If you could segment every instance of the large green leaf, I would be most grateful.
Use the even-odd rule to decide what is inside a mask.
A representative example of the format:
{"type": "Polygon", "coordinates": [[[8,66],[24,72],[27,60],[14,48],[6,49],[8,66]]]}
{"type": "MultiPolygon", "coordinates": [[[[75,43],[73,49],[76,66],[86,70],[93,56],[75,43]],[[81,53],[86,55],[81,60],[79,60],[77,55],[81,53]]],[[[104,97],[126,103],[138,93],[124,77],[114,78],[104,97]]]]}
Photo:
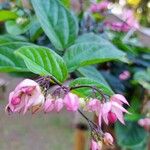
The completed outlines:
{"type": "Polygon", "coordinates": [[[63,50],[65,49],[73,43],[74,43],[75,40],[78,33],[78,25],[75,16],[68,11],[60,2],[59,0],[31,0],[33,6],[40,23],[45,33],[49,38],[52,43],[55,47],[55,48],[59,50],[63,50]]]}
{"type": "MultiPolygon", "coordinates": [[[[112,90],[111,90],[106,86],[103,84],[89,78],[81,77],[82,78],[78,78],[70,82],[70,87],[79,86],[91,86],[96,87],[106,94],[108,95],[112,95],[113,94],[112,90]]],[[[83,97],[88,96],[93,92],[91,88],[82,87],[84,88],[80,88],[73,90],[73,92],[83,97]]]]}
{"type": "Polygon", "coordinates": [[[134,148],[136,145],[137,147],[140,146],[147,138],[147,134],[145,130],[136,123],[138,122],[128,122],[130,121],[126,122],[126,125],[123,125],[119,123],[116,124],[115,128],[117,140],[117,143],[121,146],[127,148],[134,148]]]}
{"type": "Polygon", "coordinates": [[[113,60],[121,60],[122,57],[122,60],[125,56],[125,53],[119,50],[115,47],[113,45],[102,43],[95,42],[88,40],[90,41],[77,43],[68,48],[64,56],[64,60],[65,60],[69,71],[71,72],[78,68],[82,66],[84,66],[92,64],[101,63],[113,60]]]}
{"type": "Polygon", "coordinates": [[[17,18],[17,14],[14,12],[7,10],[0,10],[0,21],[4,21],[17,18]]]}
{"type": "Polygon", "coordinates": [[[17,57],[14,55],[14,51],[19,48],[26,45],[30,45],[30,43],[20,42],[11,42],[4,44],[0,45],[0,72],[22,72],[27,71],[27,72],[29,71],[26,67],[23,60],[22,59],[17,57]]]}
{"type": "Polygon", "coordinates": [[[28,69],[32,72],[36,74],[42,75],[45,76],[53,76],[56,80],[60,82],[64,81],[67,77],[68,73],[67,72],[67,68],[62,58],[57,54],[53,51],[47,48],[39,46],[24,46],[26,47],[22,47],[15,52],[18,55],[22,58],[23,58],[28,69]]]}

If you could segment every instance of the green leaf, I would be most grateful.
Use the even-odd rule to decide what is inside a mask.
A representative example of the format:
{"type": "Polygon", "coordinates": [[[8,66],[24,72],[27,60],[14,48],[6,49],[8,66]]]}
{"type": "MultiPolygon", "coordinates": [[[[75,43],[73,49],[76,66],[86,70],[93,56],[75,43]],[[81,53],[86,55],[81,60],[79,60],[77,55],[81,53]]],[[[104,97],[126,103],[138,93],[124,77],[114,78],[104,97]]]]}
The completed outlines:
{"type": "Polygon", "coordinates": [[[70,46],[75,40],[78,33],[78,25],[75,16],[68,11],[59,1],[60,0],[31,0],[33,6],[40,23],[45,33],[48,37],[52,43],[55,47],[55,48],[59,50],[63,50],[70,46]]]}
{"type": "Polygon", "coordinates": [[[145,71],[139,71],[134,74],[134,80],[137,82],[146,89],[150,90],[150,68],[145,71]]]}
{"type": "Polygon", "coordinates": [[[99,71],[93,66],[88,66],[84,67],[81,67],[77,70],[84,76],[90,78],[107,86],[110,86],[108,84],[100,72],[101,71],[99,71]]]}
{"type": "Polygon", "coordinates": [[[119,50],[115,47],[113,45],[102,43],[94,42],[89,40],[89,41],[77,43],[68,48],[64,56],[64,60],[65,60],[69,71],[71,72],[82,66],[90,65],[92,64],[101,63],[113,60],[121,60],[122,57],[122,60],[125,56],[125,53],[119,50]]]}
{"type": "Polygon", "coordinates": [[[17,57],[14,55],[14,51],[19,48],[26,45],[31,45],[30,43],[20,42],[11,42],[4,44],[0,45],[0,72],[25,72],[23,71],[27,72],[26,71],[28,72],[29,71],[26,67],[23,60],[22,59],[17,57]]]}
{"type": "Polygon", "coordinates": [[[118,145],[123,147],[130,148],[134,148],[136,146],[142,145],[140,144],[143,143],[147,138],[147,134],[145,130],[136,123],[138,122],[131,122],[127,121],[126,124],[127,125],[123,125],[119,123],[116,124],[115,127],[116,134],[117,140],[118,145]]]}
{"type": "Polygon", "coordinates": [[[0,38],[0,45],[3,44],[11,42],[15,42],[13,41],[18,42],[27,42],[27,39],[22,36],[16,36],[8,34],[3,34],[5,35],[1,35],[0,38]]]}
{"type": "Polygon", "coordinates": [[[7,10],[0,10],[0,21],[4,21],[12,19],[16,19],[17,18],[17,14],[14,12],[7,10]]]}
{"type": "MultiPolygon", "coordinates": [[[[104,93],[108,95],[112,95],[113,94],[112,89],[111,91],[108,87],[101,83],[95,81],[89,78],[81,77],[82,78],[78,78],[70,82],[70,87],[79,86],[84,86],[82,85],[87,86],[92,86],[96,87],[102,91],[104,93]]],[[[81,88],[73,90],[73,92],[77,94],[78,95],[83,97],[88,96],[93,92],[91,88],[88,88],[84,87],[86,88],[81,88]]]]}
{"type": "Polygon", "coordinates": [[[27,67],[30,71],[36,74],[38,74],[44,76],[53,76],[57,81],[62,82],[66,79],[68,75],[67,70],[67,68],[62,58],[57,54],[53,51],[47,48],[39,46],[24,46],[26,47],[22,47],[15,52],[18,55],[24,60],[27,67]]]}
{"type": "Polygon", "coordinates": [[[101,71],[99,71],[93,66],[85,66],[87,67],[82,67],[77,70],[81,73],[79,74],[84,75],[82,76],[87,77],[93,80],[94,80],[99,83],[103,84],[109,88],[111,90],[110,86],[108,84],[100,72],[101,71]]]}
{"type": "Polygon", "coordinates": [[[124,92],[125,88],[125,87],[121,81],[115,76],[111,74],[107,71],[101,71],[101,73],[105,79],[108,83],[115,93],[120,93],[124,92]]]}
{"type": "Polygon", "coordinates": [[[63,5],[67,8],[70,8],[71,4],[71,1],[69,0],[60,0],[63,5]]]}
{"type": "Polygon", "coordinates": [[[17,24],[16,21],[10,20],[12,21],[7,21],[5,24],[7,32],[10,34],[14,35],[18,35],[22,34],[26,32],[30,29],[31,25],[32,24],[28,23],[24,25],[17,24]]]}

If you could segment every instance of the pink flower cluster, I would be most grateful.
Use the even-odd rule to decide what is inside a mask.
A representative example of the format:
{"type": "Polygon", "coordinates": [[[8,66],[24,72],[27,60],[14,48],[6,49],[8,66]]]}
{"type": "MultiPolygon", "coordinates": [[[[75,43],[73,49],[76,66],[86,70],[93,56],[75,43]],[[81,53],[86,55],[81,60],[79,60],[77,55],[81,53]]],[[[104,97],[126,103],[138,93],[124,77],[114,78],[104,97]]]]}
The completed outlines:
{"type": "Polygon", "coordinates": [[[139,125],[145,129],[145,130],[150,131],[150,118],[143,118],[145,119],[140,119],[138,122],[139,125]]]}
{"type": "Polygon", "coordinates": [[[123,104],[125,104],[129,105],[128,101],[125,98],[125,97],[119,94],[117,94],[113,95],[110,99],[110,101],[106,102],[100,102],[100,101],[96,99],[90,100],[88,104],[87,103],[87,108],[89,111],[93,111],[94,112],[98,115],[99,120],[99,124],[101,127],[102,121],[103,120],[108,126],[109,122],[111,124],[116,122],[117,120],[117,119],[123,124],[125,124],[124,120],[124,116],[123,113],[129,113],[123,106],[123,104]]]}
{"type": "Polygon", "coordinates": [[[112,30],[115,31],[128,32],[131,28],[135,28],[137,29],[139,28],[139,24],[135,18],[133,11],[129,9],[124,9],[121,15],[120,14],[120,18],[125,22],[117,21],[107,21],[105,22],[105,26],[106,26],[112,30]]]}
{"type": "Polygon", "coordinates": [[[123,113],[130,113],[123,107],[123,103],[124,104],[130,105],[129,104],[125,98],[125,97],[119,94],[115,94],[111,96],[109,101],[101,101],[97,99],[90,99],[86,101],[82,99],[81,99],[76,95],[70,92],[65,93],[63,97],[54,97],[48,93],[45,98],[44,93],[39,85],[39,84],[34,81],[29,79],[24,79],[15,89],[15,90],[10,93],[9,98],[9,102],[7,106],[6,105],[6,110],[13,113],[18,112],[23,112],[24,114],[29,110],[35,110],[35,108],[38,110],[44,110],[44,112],[50,112],[52,111],[59,112],[61,111],[63,107],[65,107],[67,111],[71,111],[75,112],[76,111],[80,108],[82,107],[83,109],[91,112],[95,112],[98,116],[99,120],[99,126],[101,126],[103,120],[107,125],[110,123],[114,123],[118,120],[122,123],[124,124],[124,120],[123,113]]]}
{"type": "Polygon", "coordinates": [[[91,5],[90,10],[92,13],[100,13],[108,9],[108,5],[111,3],[107,1],[102,1],[102,2],[91,5]]]}
{"type": "Polygon", "coordinates": [[[77,111],[77,110],[79,107],[79,100],[78,96],[70,92],[68,94],[67,93],[63,99],[61,98],[53,98],[49,93],[45,98],[43,93],[39,85],[39,84],[34,81],[29,79],[25,79],[16,87],[14,91],[11,92],[9,96],[9,102],[7,106],[6,107],[6,111],[13,112],[13,113],[18,112],[23,112],[24,115],[29,109],[40,108],[44,110],[45,112],[49,112],[54,111],[58,112],[65,106],[68,111],[77,111]],[[38,106],[40,107],[37,107],[38,106]]]}
{"type": "Polygon", "coordinates": [[[93,150],[102,150],[102,146],[104,146],[101,144],[105,143],[104,144],[109,146],[113,145],[114,140],[111,134],[106,132],[105,132],[103,136],[103,139],[102,140],[104,141],[100,142],[101,141],[97,142],[94,140],[91,141],[91,144],[90,149],[93,150]]]}
{"type": "Polygon", "coordinates": [[[45,112],[49,112],[53,111],[60,112],[61,109],[65,106],[68,111],[77,111],[80,106],[79,100],[78,96],[70,92],[69,93],[65,95],[64,99],[60,98],[56,99],[54,99],[49,95],[48,95],[44,104],[44,110],[45,112]]]}

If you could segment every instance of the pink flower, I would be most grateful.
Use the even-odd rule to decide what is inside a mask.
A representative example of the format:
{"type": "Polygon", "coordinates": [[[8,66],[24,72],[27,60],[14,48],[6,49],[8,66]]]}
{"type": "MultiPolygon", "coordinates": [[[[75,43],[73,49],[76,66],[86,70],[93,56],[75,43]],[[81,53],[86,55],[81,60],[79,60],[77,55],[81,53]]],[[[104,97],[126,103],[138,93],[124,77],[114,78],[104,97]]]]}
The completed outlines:
{"type": "Polygon", "coordinates": [[[124,71],[119,75],[119,79],[122,80],[127,80],[130,76],[130,72],[126,70],[124,71]]]}
{"type": "Polygon", "coordinates": [[[79,107],[79,100],[78,96],[74,94],[69,92],[69,93],[65,95],[64,100],[64,105],[65,105],[67,110],[70,111],[77,111],[79,107]]]}
{"type": "Polygon", "coordinates": [[[94,4],[92,6],[91,4],[90,10],[92,13],[96,13],[98,10],[97,11],[97,6],[98,5],[94,4]]]}
{"type": "Polygon", "coordinates": [[[125,22],[126,20],[126,22],[130,27],[131,29],[131,27],[138,28],[139,28],[139,25],[134,15],[134,12],[130,9],[124,9],[123,11],[122,18],[125,22]]]}
{"type": "Polygon", "coordinates": [[[100,101],[96,99],[93,99],[88,102],[86,107],[89,111],[96,112],[99,110],[101,103],[100,101]]]}
{"type": "Polygon", "coordinates": [[[136,19],[134,15],[134,12],[132,10],[128,9],[124,9],[121,15],[119,17],[123,20],[121,21],[113,21],[115,22],[111,21],[107,21],[105,22],[105,26],[109,28],[114,31],[123,32],[128,32],[131,28],[135,28],[137,29],[139,28],[139,24],[136,19]]]}
{"type": "Polygon", "coordinates": [[[108,5],[111,3],[107,1],[103,1],[97,4],[97,9],[100,13],[101,12],[108,9],[108,5]]]}
{"type": "Polygon", "coordinates": [[[57,112],[61,112],[60,111],[63,107],[64,106],[63,101],[63,99],[61,98],[59,98],[55,100],[55,104],[54,108],[55,106],[55,111],[57,112]]]}
{"type": "Polygon", "coordinates": [[[46,100],[44,104],[44,112],[48,113],[49,112],[53,111],[60,112],[60,111],[63,107],[64,103],[63,105],[63,99],[61,98],[56,99],[52,98],[50,94],[46,97],[46,100]]]}
{"type": "Polygon", "coordinates": [[[90,150],[102,150],[102,144],[100,143],[98,143],[94,140],[91,141],[90,150]]]}
{"type": "Polygon", "coordinates": [[[48,96],[47,94],[46,100],[44,104],[44,112],[48,113],[49,112],[53,111],[55,106],[55,100],[51,97],[50,93],[48,96]]]}
{"type": "Polygon", "coordinates": [[[103,104],[102,104],[100,109],[99,110],[99,124],[101,127],[102,120],[102,118],[107,125],[108,125],[108,124],[113,122],[113,123],[118,119],[122,124],[126,124],[124,122],[124,118],[123,114],[124,112],[126,113],[130,113],[124,108],[123,108],[122,104],[124,103],[128,104],[126,100],[123,96],[119,94],[117,94],[113,95],[110,99],[110,101],[103,104]]]}
{"type": "Polygon", "coordinates": [[[107,1],[104,1],[100,2],[101,3],[91,5],[90,10],[93,14],[94,13],[102,12],[108,9],[108,5],[111,4],[107,1]]]}
{"type": "Polygon", "coordinates": [[[139,125],[143,127],[144,127],[145,130],[150,131],[150,118],[143,118],[145,119],[140,119],[138,122],[139,125]]]}
{"type": "Polygon", "coordinates": [[[18,85],[17,86],[14,91],[11,92],[9,96],[9,102],[7,106],[6,107],[6,111],[17,112],[23,112],[25,114],[28,109],[39,106],[39,109],[42,104],[43,106],[44,100],[44,96],[41,91],[40,86],[34,81],[29,79],[25,79],[18,85]]]}
{"type": "Polygon", "coordinates": [[[112,135],[109,133],[105,132],[104,135],[103,139],[104,143],[104,144],[109,145],[113,145],[113,140],[114,142],[112,135]]]}

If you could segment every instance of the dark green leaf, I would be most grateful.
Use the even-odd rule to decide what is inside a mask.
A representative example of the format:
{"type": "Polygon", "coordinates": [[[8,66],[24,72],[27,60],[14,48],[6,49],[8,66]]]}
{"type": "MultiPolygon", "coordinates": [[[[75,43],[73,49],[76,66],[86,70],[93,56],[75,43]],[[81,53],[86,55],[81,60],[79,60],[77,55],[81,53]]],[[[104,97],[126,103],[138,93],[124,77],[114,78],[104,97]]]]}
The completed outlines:
{"type": "Polygon", "coordinates": [[[133,147],[141,145],[141,143],[147,139],[147,134],[145,130],[136,123],[138,122],[128,122],[130,121],[126,122],[126,125],[123,125],[119,123],[116,124],[115,128],[117,140],[117,142],[120,146],[128,148],[133,148],[133,147]]]}
{"type": "Polygon", "coordinates": [[[82,76],[87,77],[98,82],[98,83],[102,83],[103,84],[109,88],[110,88],[111,91],[111,89],[106,81],[100,72],[101,71],[99,71],[93,66],[88,66],[86,67],[82,67],[77,70],[81,73],[79,74],[84,75],[82,76]]]}
{"type": "Polygon", "coordinates": [[[84,66],[92,64],[101,63],[113,60],[119,60],[124,59],[125,55],[125,53],[119,50],[112,45],[105,44],[101,44],[97,42],[94,42],[88,41],[86,42],[78,43],[73,45],[69,48],[67,50],[64,56],[64,60],[65,60],[69,71],[71,72],[82,66],[84,66]]]}
{"type": "Polygon", "coordinates": [[[62,82],[66,79],[68,75],[66,66],[62,58],[57,54],[53,51],[47,48],[38,46],[24,46],[26,47],[22,47],[18,50],[15,53],[20,56],[20,57],[24,59],[26,65],[29,70],[34,73],[37,74],[45,76],[53,76],[57,81],[62,82]]]}
{"type": "Polygon", "coordinates": [[[60,0],[31,0],[32,3],[37,16],[42,27],[45,32],[45,33],[49,38],[52,43],[55,47],[56,49],[60,50],[64,50],[74,42],[78,33],[78,25],[75,16],[68,11],[59,1],[60,0]]]}
{"type": "Polygon", "coordinates": [[[113,90],[114,91],[116,92],[114,93],[122,93],[125,89],[125,87],[118,78],[111,74],[106,71],[101,71],[101,72],[103,76],[106,80],[113,90]]]}

